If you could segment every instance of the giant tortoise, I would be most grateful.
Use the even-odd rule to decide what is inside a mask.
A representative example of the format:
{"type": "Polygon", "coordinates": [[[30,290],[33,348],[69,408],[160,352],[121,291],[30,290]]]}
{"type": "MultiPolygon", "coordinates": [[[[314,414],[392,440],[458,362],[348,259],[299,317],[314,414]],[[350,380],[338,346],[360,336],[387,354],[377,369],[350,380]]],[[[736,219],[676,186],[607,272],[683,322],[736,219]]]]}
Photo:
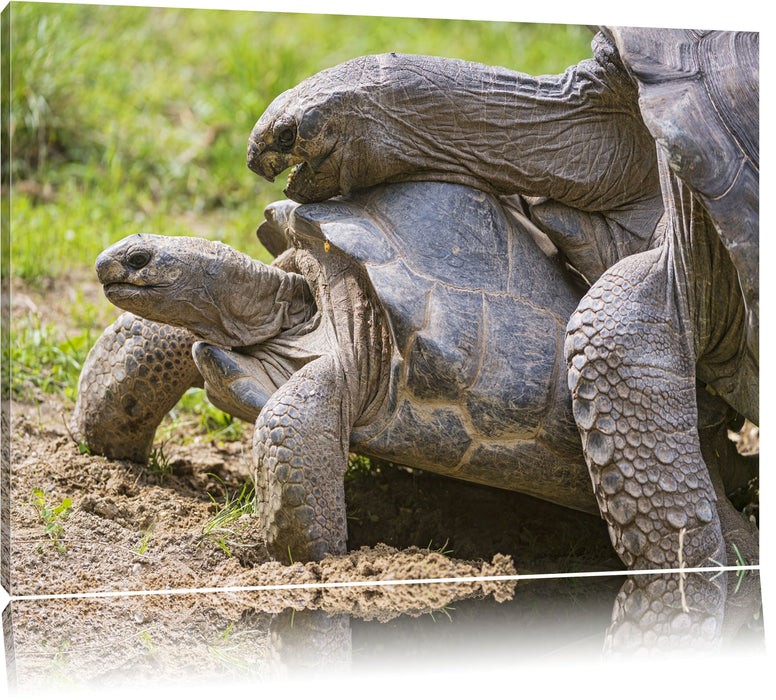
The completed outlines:
{"type": "Polygon", "coordinates": [[[492,197],[465,186],[442,183],[416,183],[382,187],[350,198],[301,207],[287,200],[267,207],[261,234],[285,237],[292,246],[269,267],[221,243],[199,238],[133,235],[106,249],[95,264],[108,299],[127,311],[96,343],[82,371],[71,432],[96,450],[117,457],[145,458],[158,422],[188,387],[203,381],[213,404],[256,425],[254,446],[261,517],[270,552],[280,559],[307,560],[345,551],[344,475],[349,451],[531,495],[587,512],[597,512],[571,407],[562,360],[564,328],[581,295],[572,281],[535,243],[525,219],[492,197]]]}
{"type": "MultiPolygon", "coordinates": [[[[358,58],[317,74],[277,97],[255,125],[248,146],[248,167],[270,180],[292,165],[286,194],[299,202],[311,202],[385,182],[438,180],[468,184],[497,195],[524,196],[532,219],[592,285],[570,318],[564,349],[574,412],[597,501],[619,555],[630,569],[704,567],[726,562],[715,491],[699,446],[696,379],[754,422],[758,423],[758,201],[758,34],[746,33],[612,28],[601,31],[593,41],[594,56],[558,75],[534,77],[503,68],[444,58],[390,54],[358,58]]],[[[500,256],[494,246],[491,261],[497,265],[500,256]]]]}

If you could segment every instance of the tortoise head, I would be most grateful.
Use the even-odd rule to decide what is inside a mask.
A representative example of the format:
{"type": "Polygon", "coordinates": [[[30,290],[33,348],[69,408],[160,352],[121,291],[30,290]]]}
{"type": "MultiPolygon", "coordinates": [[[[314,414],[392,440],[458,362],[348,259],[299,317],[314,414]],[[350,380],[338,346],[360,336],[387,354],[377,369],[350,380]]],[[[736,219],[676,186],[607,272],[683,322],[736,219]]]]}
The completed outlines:
{"type": "Polygon", "coordinates": [[[338,140],[334,134],[337,129],[331,128],[340,120],[333,108],[334,100],[331,96],[320,97],[320,105],[310,105],[308,109],[304,99],[299,99],[299,88],[284,92],[275,99],[256,124],[249,137],[247,160],[249,168],[271,182],[283,171],[292,168],[285,191],[288,197],[296,192],[301,201],[311,201],[322,200],[339,193],[340,187],[337,170],[329,160],[334,153],[338,140]]]}
{"type": "Polygon", "coordinates": [[[248,142],[247,167],[270,181],[293,165],[285,195],[304,204],[384,183],[416,181],[443,181],[467,185],[493,194],[544,197],[581,210],[599,212],[631,207],[648,193],[660,196],[654,142],[638,114],[637,96],[627,75],[613,80],[607,69],[589,58],[560,75],[535,77],[500,67],[447,58],[392,53],[356,58],[320,72],[278,96],[256,123],[248,142]]]}
{"type": "MultiPolygon", "coordinates": [[[[278,96],[269,106],[253,128],[248,142],[247,163],[250,169],[270,181],[288,168],[293,167],[284,194],[294,200],[305,204],[385,182],[427,179],[445,179],[483,186],[483,181],[462,168],[460,173],[451,173],[449,167],[437,168],[438,163],[451,164],[437,130],[440,119],[450,121],[451,101],[434,84],[436,78],[447,69],[446,60],[433,57],[395,54],[384,54],[356,58],[320,72],[278,96]]],[[[453,105],[455,109],[467,110],[469,105],[453,105]]]]}
{"type": "Polygon", "coordinates": [[[247,163],[249,168],[271,182],[282,172],[293,166],[284,194],[300,202],[320,201],[348,190],[348,185],[341,183],[342,175],[339,171],[340,153],[354,133],[355,125],[351,123],[344,129],[346,118],[342,101],[352,81],[350,66],[345,64],[313,76],[275,98],[253,128],[248,142],[247,163]]]}
{"type": "Polygon", "coordinates": [[[150,320],[185,328],[204,340],[227,347],[242,347],[256,344],[304,321],[311,315],[311,296],[303,277],[263,264],[221,243],[201,238],[134,234],[111,246],[98,256],[95,267],[106,296],[116,306],[150,320]]]}

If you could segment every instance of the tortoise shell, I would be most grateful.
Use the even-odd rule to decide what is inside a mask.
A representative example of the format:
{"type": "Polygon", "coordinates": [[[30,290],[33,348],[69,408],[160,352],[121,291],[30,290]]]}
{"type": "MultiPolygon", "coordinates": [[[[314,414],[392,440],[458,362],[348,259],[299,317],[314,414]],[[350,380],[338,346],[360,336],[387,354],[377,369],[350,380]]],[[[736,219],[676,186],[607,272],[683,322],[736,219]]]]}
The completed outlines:
{"type": "Polygon", "coordinates": [[[389,323],[394,344],[389,394],[378,417],[366,425],[355,425],[350,442],[355,451],[457,477],[526,493],[595,512],[588,481],[561,358],[566,324],[581,295],[562,267],[545,255],[535,241],[531,224],[516,211],[505,208],[500,200],[468,187],[447,183],[418,182],[382,186],[344,198],[302,205],[287,202],[286,226],[297,247],[314,251],[317,256],[343,255],[364,270],[389,323]]]}

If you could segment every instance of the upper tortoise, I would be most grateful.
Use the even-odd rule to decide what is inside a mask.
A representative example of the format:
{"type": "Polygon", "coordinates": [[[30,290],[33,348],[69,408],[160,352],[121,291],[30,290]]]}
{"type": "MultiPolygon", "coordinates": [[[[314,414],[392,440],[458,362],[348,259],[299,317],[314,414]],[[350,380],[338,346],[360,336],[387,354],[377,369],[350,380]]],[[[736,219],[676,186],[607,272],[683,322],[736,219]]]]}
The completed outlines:
{"type": "Polygon", "coordinates": [[[630,569],[700,567],[726,562],[715,492],[699,445],[696,379],[754,422],[758,423],[759,79],[759,34],[655,29],[605,28],[593,39],[593,56],[559,75],[534,77],[503,68],[444,58],[390,54],[355,59],[319,73],[277,97],[255,125],[248,146],[248,167],[270,180],[292,165],[286,194],[299,202],[310,202],[384,182],[439,180],[468,184],[493,194],[522,196],[533,221],[592,285],[570,318],[564,348],[574,412],[598,505],[608,524],[615,549],[630,569]]]}

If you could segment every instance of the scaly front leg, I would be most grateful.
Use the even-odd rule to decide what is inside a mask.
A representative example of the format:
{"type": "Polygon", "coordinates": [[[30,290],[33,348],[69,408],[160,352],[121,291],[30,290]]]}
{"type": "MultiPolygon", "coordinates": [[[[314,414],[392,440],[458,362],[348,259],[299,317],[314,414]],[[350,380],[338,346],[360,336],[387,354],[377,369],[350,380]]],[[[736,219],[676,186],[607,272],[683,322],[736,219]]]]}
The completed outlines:
{"type": "Polygon", "coordinates": [[[303,367],[271,397],[257,419],[254,434],[254,456],[259,512],[268,550],[273,557],[284,562],[319,560],[327,553],[345,554],[347,538],[344,489],[344,476],[347,465],[350,431],[344,373],[338,362],[331,356],[323,356],[303,367]]]}
{"type": "Polygon", "coordinates": [[[85,360],[79,379],[76,405],[69,424],[71,433],[76,440],[83,443],[93,452],[114,459],[127,459],[144,463],[148,456],[158,424],[191,386],[202,386],[202,379],[192,358],[191,349],[196,337],[182,329],[143,319],[130,313],[124,313],[98,339],[85,360]]]}

